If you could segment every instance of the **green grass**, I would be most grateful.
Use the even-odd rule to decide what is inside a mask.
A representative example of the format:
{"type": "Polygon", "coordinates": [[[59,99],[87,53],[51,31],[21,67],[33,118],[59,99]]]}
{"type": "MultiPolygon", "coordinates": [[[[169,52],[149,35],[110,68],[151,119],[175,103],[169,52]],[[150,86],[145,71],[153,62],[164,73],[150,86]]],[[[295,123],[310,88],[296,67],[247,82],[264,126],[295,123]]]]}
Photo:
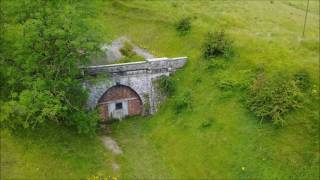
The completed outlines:
{"type": "Polygon", "coordinates": [[[150,118],[135,118],[113,125],[113,136],[125,149],[121,174],[128,178],[137,177],[192,178],[236,179],[241,178],[282,179],[298,178],[311,179],[318,179],[319,148],[317,133],[308,130],[318,131],[317,125],[310,128],[308,124],[319,124],[317,110],[317,100],[315,99],[303,108],[287,116],[288,125],[282,129],[277,129],[267,122],[260,125],[258,120],[242,104],[244,91],[238,90],[225,92],[216,87],[220,81],[229,80],[244,84],[252,75],[251,70],[259,66],[264,66],[269,76],[278,72],[291,73],[303,68],[312,74],[313,82],[318,87],[319,55],[317,51],[319,41],[318,2],[312,0],[310,6],[312,10],[310,14],[305,38],[301,38],[305,5],[295,1],[276,1],[272,4],[268,1],[191,1],[187,2],[173,1],[157,1],[150,3],[145,1],[123,2],[110,2],[106,12],[106,21],[115,37],[123,35],[129,36],[138,44],[149,49],[158,56],[189,56],[189,61],[185,69],[177,73],[174,77],[178,87],[176,97],[188,90],[192,90],[193,104],[193,111],[175,114],[174,107],[174,98],[168,100],[161,108],[158,114],[150,118]],[[236,56],[224,69],[211,72],[206,71],[207,63],[201,59],[201,46],[206,32],[224,29],[233,40],[235,45],[236,56]],[[191,33],[183,37],[179,36],[174,27],[175,22],[185,16],[192,18],[192,28],[191,33]],[[204,128],[200,127],[208,118],[213,119],[212,126],[204,128]],[[144,164],[144,157],[149,162],[144,164]]]}
{"type": "Polygon", "coordinates": [[[301,37],[306,5],[301,1],[228,1],[106,1],[100,21],[105,25],[105,38],[109,41],[121,36],[128,36],[136,44],[149,50],[158,57],[188,56],[189,60],[185,68],[177,72],[173,77],[177,87],[176,93],[161,106],[158,113],[151,117],[134,117],[111,125],[111,135],[123,150],[123,155],[115,158],[105,151],[97,138],[79,137],[64,129],[54,128],[28,136],[15,137],[6,133],[2,134],[1,158],[5,160],[2,164],[2,176],[14,178],[19,177],[35,177],[74,178],[87,177],[93,174],[114,175],[127,179],[138,178],[158,178],[197,179],[201,178],[226,179],[319,179],[319,95],[306,97],[304,107],[284,117],[288,123],[284,128],[277,128],[267,122],[260,124],[258,119],[247,110],[243,102],[245,92],[240,89],[225,91],[218,88],[219,82],[229,80],[242,84],[252,77],[252,70],[263,65],[269,77],[277,73],[293,73],[302,69],[307,70],[311,75],[314,89],[319,90],[319,1],[311,1],[305,37],[301,37]],[[201,46],[206,32],[224,29],[234,42],[236,56],[222,69],[216,69],[211,72],[207,70],[208,63],[201,58],[201,46]],[[187,91],[192,91],[192,109],[176,115],[174,108],[174,98],[187,91]],[[182,17],[191,17],[192,29],[186,36],[179,36],[174,24],[182,17]],[[111,172],[111,164],[115,160],[120,166],[120,173],[111,172]],[[212,118],[211,126],[205,128],[200,125],[212,118]],[[35,171],[38,167],[42,171],[35,171]]]}
{"type": "Polygon", "coordinates": [[[81,136],[69,129],[53,124],[50,124],[33,132],[20,131],[16,133],[12,134],[5,130],[1,130],[1,179],[77,179],[90,177],[96,175],[117,175],[113,173],[110,165],[113,161],[111,153],[106,151],[97,137],[89,137],[81,136]]]}

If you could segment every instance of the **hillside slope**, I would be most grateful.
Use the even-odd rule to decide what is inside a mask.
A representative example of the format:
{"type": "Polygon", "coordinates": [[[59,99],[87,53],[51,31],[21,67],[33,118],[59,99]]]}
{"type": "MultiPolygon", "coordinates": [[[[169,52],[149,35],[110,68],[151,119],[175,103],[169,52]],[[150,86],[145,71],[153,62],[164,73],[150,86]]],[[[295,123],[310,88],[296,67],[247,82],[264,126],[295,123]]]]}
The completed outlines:
{"type": "Polygon", "coordinates": [[[133,43],[148,50],[158,57],[188,56],[189,60],[186,66],[172,77],[175,83],[176,91],[160,108],[156,115],[147,117],[133,117],[110,125],[111,132],[109,135],[118,143],[124,154],[115,157],[105,149],[97,137],[87,137],[79,136],[62,127],[50,125],[32,133],[23,133],[19,136],[14,136],[5,131],[1,131],[1,179],[15,179],[19,178],[44,179],[49,177],[53,179],[76,179],[92,177],[99,174],[103,177],[114,176],[126,179],[140,178],[147,179],[157,178],[194,179],[206,178],[217,179],[319,179],[319,93],[319,1],[310,0],[310,11],[308,18],[305,37],[301,37],[305,14],[306,2],[300,1],[277,0],[263,1],[258,0],[236,1],[159,1],[138,0],[134,1],[118,0],[105,1],[98,10],[104,12],[98,20],[104,27],[105,40],[109,42],[123,36],[129,37],[133,43]],[[303,107],[285,116],[287,123],[283,128],[274,127],[270,122],[261,122],[245,107],[246,93],[241,87],[252,80],[252,73],[262,67],[270,78],[282,74],[292,74],[301,70],[307,71],[311,77],[311,87],[316,92],[316,96],[306,95],[303,107]],[[233,42],[236,56],[223,63],[222,68],[210,69],[209,63],[202,58],[202,44],[208,31],[224,30],[233,42]],[[190,93],[192,108],[178,114],[175,109],[176,99],[186,93],[190,93]],[[192,26],[191,32],[182,37],[175,29],[176,22],[184,17],[190,17],[192,26]],[[237,86],[233,89],[224,89],[219,85],[231,82],[237,86]],[[119,171],[114,171],[111,167],[115,161],[119,166],[119,171]]]}
{"type": "Polygon", "coordinates": [[[305,3],[294,1],[191,1],[186,2],[174,1],[156,1],[151,3],[147,1],[111,1],[107,6],[105,13],[105,22],[108,27],[108,38],[113,38],[124,35],[131,37],[135,42],[161,57],[188,56],[190,60],[186,68],[174,76],[177,88],[177,92],[161,108],[158,114],[149,118],[132,118],[120,123],[113,124],[113,137],[119,141],[120,146],[124,148],[125,153],[121,160],[121,176],[128,178],[136,177],[143,178],[205,178],[228,179],[239,178],[288,179],[292,178],[317,179],[319,171],[318,112],[317,98],[308,98],[304,108],[292,113],[285,117],[288,123],[284,128],[275,128],[269,123],[259,124],[259,120],[244,107],[244,92],[240,90],[223,91],[218,87],[220,83],[226,81],[236,82],[240,84],[245,83],[251,78],[251,71],[263,65],[268,75],[272,76],[278,73],[289,74],[302,69],[307,70],[312,76],[315,89],[318,89],[319,65],[319,5],[317,1],[311,1],[305,38],[302,37],[305,3]],[[234,42],[236,55],[224,68],[211,72],[207,70],[207,63],[201,57],[201,47],[204,37],[207,31],[225,30],[234,42]],[[175,113],[175,99],[186,92],[191,92],[193,109],[179,114],[175,113]],[[179,36],[175,29],[175,24],[181,17],[191,17],[192,31],[185,36],[179,36]],[[202,127],[209,119],[211,123],[209,127],[202,127]]]}

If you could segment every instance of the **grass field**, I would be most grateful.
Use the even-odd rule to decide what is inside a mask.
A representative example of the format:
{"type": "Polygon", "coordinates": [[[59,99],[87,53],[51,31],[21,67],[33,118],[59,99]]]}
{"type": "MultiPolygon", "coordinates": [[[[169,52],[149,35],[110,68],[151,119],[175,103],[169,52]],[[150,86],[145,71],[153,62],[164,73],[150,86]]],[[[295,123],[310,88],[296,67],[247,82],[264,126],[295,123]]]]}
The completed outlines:
{"type": "Polygon", "coordinates": [[[110,152],[106,151],[100,141],[95,137],[89,137],[81,136],[63,127],[57,126],[54,124],[50,124],[33,132],[20,132],[13,135],[2,129],[1,136],[1,179],[79,179],[88,177],[91,175],[113,175],[112,169],[110,165],[112,161],[110,152]]]}
{"type": "Polygon", "coordinates": [[[151,117],[133,117],[111,125],[111,137],[116,140],[123,151],[123,155],[115,157],[105,150],[97,137],[85,137],[75,134],[64,128],[52,126],[42,128],[36,132],[14,136],[5,131],[1,132],[1,179],[13,179],[27,177],[33,179],[43,179],[49,177],[57,179],[72,179],[86,178],[93,175],[114,176],[126,179],[139,178],[149,179],[154,178],[195,179],[203,178],[222,179],[319,179],[319,95],[306,97],[304,107],[286,116],[288,124],[283,128],[277,128],[267,122],[260,124],[258,119],[247,110],[243,102],[245,97],[241,89],[224,91],[216,86],[220,81],[234,81],[242,84],[252,77],[251,71],[257,67],[264,66],[268,76],[272,77],[278,73],[293,73],[302,69],[311,73],[313,89],[319,90],[319,1],[310,1],[310,10],[304,38],[302,32],[306,5],[306,1],[212,1],[106,1],[102,8],[103,14],[98,20],[105,26],[104,31],[106,42],[121,36],[128,36],[136,44],[147,49],[159,57],[189,56],[189,61],[185,68],[177,72],[173,77],[177,87],[176,93],[161,106],[159,112],[151,117]],[[212,71],[207,71],[207,62],[201,58],[201,46],[206,33],[218,30],[225,30],[235,44],[235,57],[228,61],[225,68],[212,71]],[[177,114],[174,109],[174,98],[188,91],[192,92],[192,110],[177,114]],[[191,17],[192,31],[184,36],[180,36],[175,29],[175,24],[181,17],[191,17]],[[112,171],[111,162],[117,162],[120,166],[120,172],[112,171]],[[211,125],[205,127],[201,125],[211,119],[211,125]]]}

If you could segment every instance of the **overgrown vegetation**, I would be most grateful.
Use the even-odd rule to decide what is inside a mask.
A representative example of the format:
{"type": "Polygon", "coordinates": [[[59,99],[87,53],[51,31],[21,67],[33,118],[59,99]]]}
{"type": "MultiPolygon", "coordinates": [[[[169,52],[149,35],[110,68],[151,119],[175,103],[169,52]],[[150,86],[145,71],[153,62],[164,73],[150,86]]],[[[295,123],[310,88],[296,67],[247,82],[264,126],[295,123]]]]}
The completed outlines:
{"type": "Polygon", "coordinates": [[[120,51],[122,54],[123,55],[127,57],[130,57],[136,55],[136,54],[133,50],[133,46],[128,42],[126,41],[123,46],[120,50],[120,51]]]}
{"type": "Polygon", "coordinates": [[[201,128],[209,128],[212,124],[213,120],[210,118],[206,118],[208,119],[203,120],[201,124],[201,128]]]}
{"type": "Polygon", "coordinates": [[[203,44],[203,55],[205,59],[208,59],[217,57],[222,56],[228,58],[229,58],[233,55],[232,42],[226,35],[224,31],[217,31],[213,32],[210,32],[206,34],[205,40],[203,44]]]}
{"type": "Polygon", "coordinates": [[[302,105],[303,94],[297,85],[297,83],[301,83],[301,81],[296,81],[293,79],[288,77],[284,77],[279,75],[271,79],[267,79],[264,74],[260,74],[254,82],[250,88],[247,100],[247,104],[250,109],[256,116],[262,120],[271,120],[275,125],[282,126],[286,123],[284,116],[291,111],[301,107],[302,105]]]}
{"type": "Polygon", "coordinates": [[[175,112],[178,114],[184,112],[186,110],[192,110],[192,99],[191,92],[189,91],[184,92],[182,95],[176,97],[175,100],[175,112]]]}
{"type": "Polygon", "coordinates": [[[209,62],[207,66],[207,71],[209,72],[213,72],[217,70],[225,69],[227,66],[227,64],[225,60],[223,59],[215,59],[217,60],[211,61],[209,62]]]}
{"type": "Polygon", "coordinates": [[[308,91],[309,89],[310,91],[311,85],[311,78],[308,72],[304,70],[300,70],[300,71],[294,74],[294,80],[296,84],[300,89],[301,90],[304,92],[308,91]]]}
{"type": "Polygon", "coordinates": [[[191,31],[191,19],[188,17],[183,17],[185,18],[181,18],[176,24],[176,29],[180,35],[185,35],[189,32],[191,31]]]}
{"type": "Polygon", "coordinates": [[[120,51],[124,57],[118,61],[120,62],[118,63],[125,63],[129,62],[138,61],[140,60],[141,61],[145,59],[143,57],[138,55],[137,53],[133,51],[133,47],[132,44],[127,41],[126,41],[123,46],[120,50],[120,51]]]}
{"type": "Polygon", "coordinates": [[[172,96],[176,89],[175,83],[173,79],[168,76],[164,75],[160,76],[157,80],[156,85],[157,83],[157,88],[159,89],[161,94],[169,97],[172,96]]]}
{"type": "Polygon", "coordinates": [[[41,124],[51,121],[58,122],[76,128],[79,132],[86,133],[91,133],[95,132],[98,118],[94,113],[89,113],[83,108],[86,100],[86,93],[83,89],[79,79],[80,75],[79,66],[85,64],[92,55],[99,52],[100,37],[97,30],[93,31],[95,24],[89,21],[93,14],[85,13],[81,7],[81,2],[75,4],[66,2],[64,3],[52,1],[27,1],[5,1],[1,3],[2,7],[4,20],[2,22],[3,39],[1,49],[1,63],[0,70],[2,78],[1,87],[1,98],[3,102],[0,107],[1,113],[0,121],[2,126],[13,129],[18,128],[34,128],[41,124]]]}

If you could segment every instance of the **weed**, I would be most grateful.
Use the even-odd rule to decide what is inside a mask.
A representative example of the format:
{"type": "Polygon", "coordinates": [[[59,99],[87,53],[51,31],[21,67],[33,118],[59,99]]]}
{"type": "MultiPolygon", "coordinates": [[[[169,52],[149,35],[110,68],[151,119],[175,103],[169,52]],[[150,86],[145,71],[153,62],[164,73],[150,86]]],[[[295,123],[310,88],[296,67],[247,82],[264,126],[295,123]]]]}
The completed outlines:
{"type": "Polygon", "coordinates": [[[129,42],[125,42],[123,47],[120,50],[121,53],[124,57],[118,61],[120,62],[118,63],[126,63],[135,61],[144,60],[144,58],[143,57],[138,55],[137,53],[133,51],[133,47],[129,42]]]}
{"type": "Polygon", "coordinates": [[[303,91],[308,91],[306,90],[310,89],[311,84],[311,80],[310,76],[308,72],[304,70],[302,70],[294,74],[294,79],[297,86],[303,91]]]}
{"type": "Polygon", "coordinates": [[[175,83],[172,78],[168,77],[170,76],[163,75],[161,76],[160,76],[156,83],[158,88],[161,92],[163,94],[167,96],[171,96],[175,91],[176,87],[175,88],[175,83]]]}
{"type": "Polygon", "coordinates": [[[211,32],[208,33],[203,44],[203,55],[205,59],[209,59],[221,56],[228,58],[229,58],[233,55],[232,42],[232,41],[228,39],[224,31],[217,31],[213,33],[211,32]]]}
{"type": "Polygon", "coordinates": [[[120,50],[120,51],[122,54],[123,55],[127,57],[131,57],[137,54],[133,51],[133,47],[129,42],[125,42],[123,46],[120,50]]]}
{"type": "Polygon", "coordinates": [[[208,71],[211,72],[216,71],[214,70],[225,69],[227,67],[227,63],[223,60],[221,59],[217,59],[213,61],[210,61],[210,63],[208,63],[207,68],[208,71]]]}
{"type": "Polygon", "coordinates": [[[189,17],[185,17],[181,19],[176,23],[176,29],[180,34],[181,35],[186,35],[189,31],[190,33],[191,27],[191,21],[189,17]]]}
{"type": "Polygon", "coordinates": [[[185,93],[180,96],[178,96],[175,100],[175,109],[177,114],[178,112],[178,114],[184,111],[184,110],[191,109],[192,109],[192,100],[191,93],[190,91],[186,91],[185,93]]]}
{"type": "Polygon", "coordinates": [[[201,128],[207,128],[211,126],[213,121],[211,118],[210,118],[203,120],[201,124],[201,128]]]}

